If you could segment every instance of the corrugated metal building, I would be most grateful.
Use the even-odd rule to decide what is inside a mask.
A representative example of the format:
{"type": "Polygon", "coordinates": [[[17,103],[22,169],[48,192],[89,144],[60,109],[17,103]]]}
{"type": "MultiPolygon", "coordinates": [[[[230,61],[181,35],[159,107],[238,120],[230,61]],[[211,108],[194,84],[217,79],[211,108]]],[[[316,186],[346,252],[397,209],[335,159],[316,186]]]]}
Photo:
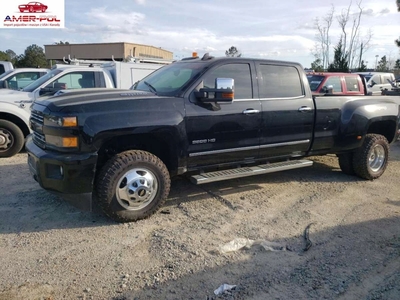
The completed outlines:
{"type": "Polygon", "coordinates": [[[129,57],[142,58],[147,58],[173,60],[173,53],[163,49],[152,46],[121,42],[114,43],[99,43],[77,44],[44,45],[46,59],[53,60],[61,60],[70,58],[73,59],[111,60],[113,56],[116,61],[122,61],[131,58],[129,57]]]}

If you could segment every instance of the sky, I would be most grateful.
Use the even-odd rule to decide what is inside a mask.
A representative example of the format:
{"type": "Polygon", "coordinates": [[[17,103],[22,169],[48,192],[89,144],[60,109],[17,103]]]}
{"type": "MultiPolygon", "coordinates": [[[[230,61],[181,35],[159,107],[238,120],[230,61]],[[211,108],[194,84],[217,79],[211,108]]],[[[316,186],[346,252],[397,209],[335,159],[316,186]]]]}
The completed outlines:
{"type": "MultiPolygon", "coordinates": [[[[163,48],[174,53],[174,59],[180,59],[196,52],[201,55],[207,52],[214,56],[224,56],[227,49],[234,45],[241,52],[243,57],[265,58],[299,62],[305,67],[309,68],[314,58],[312,54],[316,41],[315,18],[323,19],[331,10],[332,2],[323,0],[283,0],[279,1],[259,0],[236,1],[232,0],[116,0],[110,1],[94,0],[65,0],[65,29],[22,29],[0,28],[0,51],[11,49],[18,54],[22,54],[29,45],[36,44],[42,47],[61,41],[72,43],[126,42],[150,45],[163,48]]],[[[385,55],[389,59],[395,60],[400,58],[399,48],[394,44],[394,40],[400,38],[400,12],[397,12],[396,0],[362,0],[361,5],[363,12],[361,19],[360,34],[363,39],[371,29],[372,35],[369,48],[364,55],[368,67],[373,68],[378,60],[385,55]]],[[[347,29],[350,34],[354,13],[358,13],[357,4],[360,0],[334,0],[335,15],[330,31],[332,48],[331,60],[333,60],[333,48],[339,40],[341,31],[336,18],[344,9],[350,8],[351,15],[347,29]]]]}

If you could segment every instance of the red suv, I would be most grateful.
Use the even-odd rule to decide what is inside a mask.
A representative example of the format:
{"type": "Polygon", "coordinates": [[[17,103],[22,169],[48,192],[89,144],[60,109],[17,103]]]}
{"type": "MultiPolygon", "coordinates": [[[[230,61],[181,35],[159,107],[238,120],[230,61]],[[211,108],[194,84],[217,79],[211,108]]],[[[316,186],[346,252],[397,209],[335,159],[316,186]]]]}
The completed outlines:
{"type": "Polygon", "coordinates": [[[307,76],[310,86],[311,90],[314,95],[322,95],[326,94],[335,95],[365,95],[365,85],[362,78],[359,74],[351,73],[322,72],[324,73],[308,73],[307,76]]]}

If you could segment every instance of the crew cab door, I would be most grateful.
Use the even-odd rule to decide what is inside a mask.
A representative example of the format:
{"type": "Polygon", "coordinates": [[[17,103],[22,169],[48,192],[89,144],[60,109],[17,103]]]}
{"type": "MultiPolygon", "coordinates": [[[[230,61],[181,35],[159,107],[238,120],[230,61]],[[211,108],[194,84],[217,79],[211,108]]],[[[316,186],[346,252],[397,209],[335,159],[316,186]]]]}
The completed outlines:
{"type": "Polygon", "coordinates": [[[262,107],[262,119],[260,145],[260,157],[264,158],[279,157],[292,157],[304,155],[310,148],[312,139],[314,119],[314,103],[311,96],[306,92],[304,84],[307,79],[303,74],[302,70],[295,66],[282,64],[283,65],[258,62],[257,65],[259,84],[259,94],[262,107]]]}
{"type": "Polygon", "coordinates": [[[197,87],[190,95],[186,107],[186,128],[188,140],[188,168],[196,168],[206,165],[213,165],[236,162],[252,161],[258,157],[259,138],[261,119],[261,104],[255,93],[255,68],[253,62],[238,62],[227,62],[213,66],[200,78],[197,87]],[[195,91],[200,87],[215,88],[216,78],[234,78],[234,100],[230,102],[223,102],[203,103],[194,97],[195,91]]]}

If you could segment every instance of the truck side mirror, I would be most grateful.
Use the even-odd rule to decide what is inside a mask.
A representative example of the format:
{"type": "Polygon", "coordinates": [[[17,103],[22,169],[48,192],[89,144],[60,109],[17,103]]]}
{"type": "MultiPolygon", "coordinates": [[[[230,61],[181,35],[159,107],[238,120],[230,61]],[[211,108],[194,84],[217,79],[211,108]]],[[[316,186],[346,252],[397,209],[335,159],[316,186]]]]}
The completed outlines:
{"type": "Polygon", "coordinates": [[[376,83],[374,80],[371,80],[371,82],[369,86],[372,87],[377,84],[376,83]]]}
{"type": "Polygon", "coordinates": [[[328,85],[327,89],[327,93],[329,94],[333,94],[333,85],[328,85]]]}
{"type": "Polygon", "coordinates": [[[39,94],[41,96],[50,96],[56,93],[57,91],[62,90],[67,88],[65,83],[56,83],[58,82],[54,83],[54,87],[48,87],[49,85],[46,87],[40,89],[39,94]]]}
{"type": "Polygon", "coordinates": [[[0,87],[3,88],[7,89],[8,88],[8,84],[7,80],[3,80],[5,81],[0,81],[0,87]]]}
{"type": "Polygon", "coordinates": [[[205,103],[210,102],[232,102],[234,98],[234,79],[230,78],[215,78],[215,88],[202,88],[197,92],[195,92],[195,95],[198,100],[205,103]]]}

